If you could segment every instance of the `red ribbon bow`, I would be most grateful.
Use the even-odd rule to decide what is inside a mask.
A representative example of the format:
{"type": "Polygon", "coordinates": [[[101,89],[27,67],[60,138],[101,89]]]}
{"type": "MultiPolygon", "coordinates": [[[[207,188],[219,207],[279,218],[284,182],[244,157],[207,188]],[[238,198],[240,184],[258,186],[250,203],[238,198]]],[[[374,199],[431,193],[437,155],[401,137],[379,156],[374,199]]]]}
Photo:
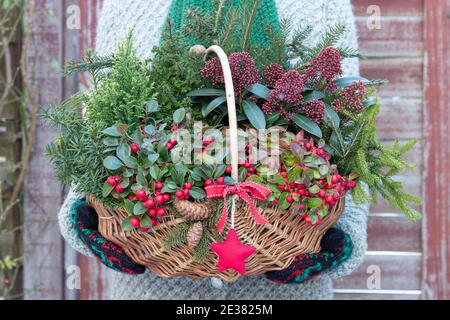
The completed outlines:
{"type": "Polygon", "coordinates": [[[208,198],[224,198],[224,207],[221,215],[216,225],[216,227],[220,234],[222,233],[227,221],[228,211],[226,197],[233,194],[237,195],[245,201],[248,205],[253,218],[257,224],[264,224],[268,222],[266,218],[260,214],[259,210],[255,206],[252,201],[252,198],[262,201],[267,199],[271,193],[270,189],[257,183],[249,181],[234,185],[213,185],[205,188],[206,196],[208,198]]]}

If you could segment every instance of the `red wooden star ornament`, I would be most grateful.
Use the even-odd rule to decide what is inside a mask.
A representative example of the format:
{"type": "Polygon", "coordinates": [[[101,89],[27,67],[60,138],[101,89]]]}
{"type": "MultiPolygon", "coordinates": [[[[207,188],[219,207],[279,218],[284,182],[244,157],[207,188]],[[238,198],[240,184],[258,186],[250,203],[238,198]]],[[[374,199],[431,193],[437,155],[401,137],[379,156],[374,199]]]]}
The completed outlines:
{"type": "Polygon", "coordinates": [[[247,258],[257,251],[254,247],[241,243],[237,236],[236,230],[231,229],[226,237],[225,241],[217,243],[212,243],[210,246],[213,251],[217,254],[219,258],[218,267],[218,272],[223,272],[229,269],[233,269],[242,275],[246,273],[245,262],[247,258]]]}

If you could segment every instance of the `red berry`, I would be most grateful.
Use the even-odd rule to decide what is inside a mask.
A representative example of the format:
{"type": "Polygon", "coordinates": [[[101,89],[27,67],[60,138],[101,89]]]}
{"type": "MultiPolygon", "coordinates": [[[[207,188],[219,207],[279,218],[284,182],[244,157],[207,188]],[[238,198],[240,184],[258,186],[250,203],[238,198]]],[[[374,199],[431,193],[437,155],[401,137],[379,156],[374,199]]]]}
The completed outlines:
{"type": "Polygon", "coordinates": [[[149,220],[151,220],[152,227],[156,226],[158,224],[156,219],[153,218],[153,217],[149,220]]]}
{"type": "Polygon", "coordinates": [[[337,201],[340,197],[338,193],[336,193],[332,195],[334,201],[337,201]]]}
{"type": "Polygon", "coordinates": [[[252,173],[248,172],[247,171],[246,177],[248,178],[252,176],[252,173]]]}
{"type": "Polygon", "coordinates": [[[333,189],[334,188],[333,184],[328,184],[324,187],[327,189],[333,189]]]}
{"type": "Polygon", "coordinates": [[[149,211],[148,209],[148,214],[152,217],[156,216],[156,209],[150,209],[149,211]]]}
{"type": "Polygon", "coordinates": [[[252,173],[256,172],[255,171],[255,169],[253,166],[249,168],[249,172],[252,173]]]}
{"type": "Polygon", "coordinates": [[[207,147],[212,143],[214,142],[214,139],[212,137],[208,137],[204,139],[203,144],[206,148],[207,147]]]}
{"type": "Polygon", "coordinates": [[[278,204],[279,203],[279,199],[274,199],[273,202],[274,204],[278,204]]]}
{"type": "Polygon", "coordinates": [[[308,142],[307,141],[304,145],[304,146],[307,151],[311,151],[312,147],[312,144],[308,142]]]}
{"type": "Polygon", "coordinates": [[[246,168],[250,168],[251,167],[251,163],[249,162],[245,162],[244,167],[246,168]]]}
{"type": "Polygon", "coordinates": [[[136,198],[138,197],[132,195],[128,196],[128,198],[130,201],[134,201],[138,199],[136,198]]]}
{"type": "Polygon", "coordinates": [[[337,185],[335,188],[335,189],[337,192],[341,192],[342,190],[342,185],[337,185]]]}
{"type": "Polygon", "coordinates": [[[331,182],[334,184],[336,184],[341,181],[341,176],[339,175],[333,175],[331,179],[331,182]]]}
{"type": "Polygon", "coordinates": [[[357,185],[358,184],[354,181],[350,181],[347,183],[347,187],[350,189],[352,189],[356,187],[357,185]]]}
{"type": "Polygon", "coordinates": [[[303,215],[303,217],[306,223],[310,225],[312,225],[310,217],[308,214],[304,214],[306,215],[303,215]]]}
{"type": "Polygon", "coordinates": [[[164,208],[160,208],[158,209],[157,210],[156,214],[158,217],[162,217],[165,216],[166,212],[166,209],[164,208]]]}
{"type": "Polygon", "coordinates": [[[225,172],[227,174],[231,174],[232,170],[232,167],[231,166],[227,166],[225,172]]]}
{"type": "Polygon", "coordinates": [[[177,190],[175,194],[176,197],[180,200],[184,198],[184,196],[185,196],[183,191],[181,190],[177,190]]]}
{"type": "Polygon", "coordinates": [[[132,153],[136,153],[140,151],[140,147],[136,144],[132,143],[134,144],[131,144],[130,149],[132,153]]]}
{"type": "Polygon", "coordinates": [[[149,208],[153,208],[155,205],[155,201],[152,199],[148,199],[144,204],[145,207],[149,208]]]}
{"type": "Polygon", "coordinates": [[[115,179],[117,178],[113,176],[109,176],[111,177],[108,177],[106,182],[107,182],[108,185],[113,186],[117,186],[115,185],[119,182],[115,179]]]}
{"type": "Polygon", "coordinates": [[[304,204],[300,204],[299,209],[301,210],[305,210],[306,209],[306,205],[304,204]]]}
{"type": "Polygon", "coordinates": [[[143,189],[141,189],[137,191],[136,194],[136,195],[139,200],[143,200],[147,195],[145,190],[143,189]]]}
{"type": "Polygon", "coordinates": [[[185,190],[184,188],[183,193],[185,199],[189,199],[190,195],[190,190],[186,189],[185,190]]]}
{"type": "Polygon", "coordinates": [[[220,185],[224,184],[224,179],[225,181],[224,177],[219,177],[216,181],[217,184],[220,185]]]}
{"type": "Polygon", "coordinates": [[[324,198],[326,195],[326,191],[322,189],[318,192],[319,197],[324,198]]]}
{"type": "Polygon", "coordinates": [[[327,196],[325,200],[327,203],[331,204],[335,201],[334,200],[333,196],[327,196]]]}
{"type": "Polygon", "coordinates": [[[211,179],[207,179],[206,181],[205,179],[205,183],[204,181],[205,186],[212,186],[213,184],[212,180],[211,179]]]}
{"type": "Polygon", "coordinates": [[[167,142],[174,146],[178,145],[177,144],[177,141],[175,139],[171,139],[167,142]]]}
{"type": "Polygon", "coordinates": [[[168,143],[167,141],[166,146],[169,151],[172,149],[173,149],[174,145],[169,142],[168,143]]]}
{"type": "Polygon", "coordinates": [[[165,185],[161,182],[156,182],[155,185],[155,189],[157,190],[161,190],[164,186],[165,185]]]}
{"type": "Polygon", "coordinates": [[[121,184],[117,184],[115,188],[115,190],[117,193],[121,193],[125,191],[126,190],[119,185],[121,184]]]}
{"type": "Polygon", "coordinates": [[[285,178],[286,176],[287,178],[287,173],[284,171],[280,172],[280,175],[285,178]]]}
{"type": "Polygon", "coordinates": [[[294,199],[293,198],[293,197],[289,195],[289,196],[286,197],[286,201],[289,203],[292,203],[294,199]]]}
{"type": "Polygon", "coordinates": [[[156,196],[155,200],[157,204],[160,204],[164,203],[164,196],[160,195],[156,196]]]}
{"type": "Polygon", "coordinates": [[[137,217],[132,217],[130,220],[130,225],[135,228],[139,227],[140,225],[140,219],[137,217]]]}
{"type": "Polygon", "coordinates": [[[188,190],[192,189],[193,184],[191,183],[193,182],[185,182],[184,185],[184,189],[188,189],[188,190]]]}
{"type": "Polygon", "coordinates": [[[286,170],[286,168],[283,164],[280,169],[281,172],[285,172],[286,170]]]}
{"type": "Polygon", "coordinates": [[[165,202],[171,201],[170,200],[170,195],[167,193],[163,194],[164,203],[165,202]]]}
{"type": "Polygon", "coordinates": [[[285,190],[285,186],[280,184],[277,186],[278,190],[283,191],[285,190]]]}

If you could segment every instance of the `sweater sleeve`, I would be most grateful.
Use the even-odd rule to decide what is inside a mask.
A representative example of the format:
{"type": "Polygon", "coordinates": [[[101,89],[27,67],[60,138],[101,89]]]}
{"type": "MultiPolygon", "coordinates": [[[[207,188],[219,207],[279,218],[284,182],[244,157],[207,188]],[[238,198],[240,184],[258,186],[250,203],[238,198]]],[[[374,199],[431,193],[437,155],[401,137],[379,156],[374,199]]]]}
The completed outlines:
{"type": "Polygon", "coordinates": [[[90,250],[81,240],[76,234],[73,226],[70,214],[73,205],[78,199],[82,198],[82,195],[77,193],[71,188],[59,212],[58,217],[61,233],[66,241],[76,250],[81,253],[87,256],[93,256],[90,250]]]}
{"type": "MultiPolygon", "coordinates": [[[[338,278],[349,274],[357,268],[361,264],[364,259],[367,248],[367,219],[370,207],[366,204],[362,205],[357,205],[353,202],[350,193],[346,198],[346,208],[338,224],[341,229],[351,237],[353,245],[353,250],[349,259],[334,269],[328,271],[328,275],[332,278],[338,278]]],[[[342,0],[338,9],[335,2],[330,2],[326,10],[326,18],[329,27],[339,23],[346,25],[346,32],[337,45],[339,47],[346,47],[356,49],[358,48],[356,28],[350,0],[342,0]]],[[[344,59],[343,66],[344,76],[359,76],[359,58],[344,59]]]]}

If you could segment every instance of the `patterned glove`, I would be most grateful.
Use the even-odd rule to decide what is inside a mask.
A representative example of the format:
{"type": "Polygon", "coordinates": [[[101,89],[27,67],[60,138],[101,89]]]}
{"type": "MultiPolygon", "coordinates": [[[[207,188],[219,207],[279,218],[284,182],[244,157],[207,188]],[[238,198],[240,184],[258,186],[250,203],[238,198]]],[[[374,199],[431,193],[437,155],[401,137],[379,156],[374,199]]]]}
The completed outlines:
{"type": "Polygon", "coordinates": [[[279,271],[271,271],[266,273],[266,277],[273,282],[285,284],[288,283],[301,283],[309,280],[315,277],[323,271],[334,268],[349,258],[352,251],[353,247],[350,237],[340,230],[333,228],[326,233],[321,242],[322,251],[316,254],[303,254],[296,257],[294,261],[287,269],[279,271]]]}
{"type": "Polygon", "coordinates": [[[73,204],[71,211],[71,217],[75,232],[80,239],[90,248],[94,255],[98,257],[102,263],[113,270],[129,274],[140,274],[145,272],[145,267],[134,263],[124,252],[121,248],[103,237],[98,230],[98,217],[94,209],[87,204],[82,198],[73,204]]]}

